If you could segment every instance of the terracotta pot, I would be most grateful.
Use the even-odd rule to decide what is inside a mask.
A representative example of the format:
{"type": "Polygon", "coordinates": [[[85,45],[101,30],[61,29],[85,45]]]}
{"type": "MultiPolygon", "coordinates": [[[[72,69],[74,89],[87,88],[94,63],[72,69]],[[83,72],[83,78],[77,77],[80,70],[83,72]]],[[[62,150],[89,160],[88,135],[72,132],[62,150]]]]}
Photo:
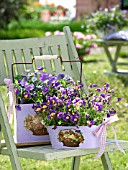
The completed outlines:
{"type": "Polygon", "coordinates": [[[44,22],[49,22],[51,17],[51,12],[48,10],[43,10],[45,11],[41,12],[40,17],[40,19],[44,22]]]}

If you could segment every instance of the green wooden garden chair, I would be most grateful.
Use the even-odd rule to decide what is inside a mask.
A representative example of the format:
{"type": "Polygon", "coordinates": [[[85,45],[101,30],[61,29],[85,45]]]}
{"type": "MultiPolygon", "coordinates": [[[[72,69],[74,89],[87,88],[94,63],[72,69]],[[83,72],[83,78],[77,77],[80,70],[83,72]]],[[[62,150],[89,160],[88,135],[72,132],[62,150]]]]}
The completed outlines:
{"type": "MultiPolygon", "coordinates": [[[[78,60],[78,55],[74,45],[71,33],[69,27],[65,26],[63,30],[64,31],[64,35],[48,37],[11,40],[0,40],[0,85],[3,86],[4,84],[4,78],[8,77],[12,78],[11,64],[15,62],[31,62],[34,56],[39,56],[43,54],[48,55],[56,55],[61,56],[63,60],[78,60]]],[[[2,132],[4,137],[5,142],[0,142],[0,154],[9,156],[13,170],[22,170],[22,165],[20,164],[19,157],[40,160],[48,160],[61,159],[71,157],[73,158],[72,163],[71,170],[78,170],[80,162],[80,156],[92,154],[97,154],[99,148],[90,149],[60,150],[52,149],[51,145],[36,146],[17,148],[14,141],[10,126],[7,116],[4,103],[2,98],[1,91],[0,98],[0,141],[2,141],[2,132]]],[[[80,71],[79,62],[72,62],[64,63],[57,59],[51,62],[50,60],[44,61],[42,64],[42,61],[34,61],[35,65],[16,65],[15,68],[16,73],[22,74],[27,68],[33,70],[33,67],[40,66],[43,64],[46,68],[47,72],[56,73],[67,73],[71,75],[75,80],[78,80],[80,76],[80,71]]],[[[116,145],[115,140],[111,139],[107,140],[105,152],[102,156],[101,159],[105,170],[111,170],[112,168],[111,162],[109,158],[108,153],[110,151],[118,150],[116,145]]],[[[124,141],[119,141],[122,148],[127,150],[128,146],[128,142],[124,141]]],[[[82,81],[85,86],[85,92],[88,93],[88,89],[84,78],[82,75],[82,81]]]]}

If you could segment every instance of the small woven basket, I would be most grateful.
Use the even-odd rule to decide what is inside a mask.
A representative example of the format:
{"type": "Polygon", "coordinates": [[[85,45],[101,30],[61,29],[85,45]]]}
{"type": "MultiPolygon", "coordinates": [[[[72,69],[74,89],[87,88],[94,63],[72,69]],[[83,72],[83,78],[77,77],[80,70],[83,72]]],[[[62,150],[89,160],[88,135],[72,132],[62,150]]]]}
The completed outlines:
{"type": "Polygon", "coordinates": [[[33,133],[33,135],[39,136],[44,135],[48,135],[48,132],[46,128],[45,127],[41,129],[37,129],[35,130],[31,129],[31,130],[33,133]]]}
{"type": "Polygon", "coordinates": [[[63,141],[63,145],[65,146],[72,147],[79,147],[80,142],[71,142],[63,141]]]}

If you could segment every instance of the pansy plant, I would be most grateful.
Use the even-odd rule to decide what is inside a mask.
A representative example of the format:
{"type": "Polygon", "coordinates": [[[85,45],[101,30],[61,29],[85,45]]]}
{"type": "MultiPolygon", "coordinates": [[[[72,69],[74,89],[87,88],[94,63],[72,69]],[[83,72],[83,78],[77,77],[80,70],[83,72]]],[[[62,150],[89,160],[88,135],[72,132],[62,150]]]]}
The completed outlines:
{"type": "Polygon", "coordinates": [[[110,85],[106,82],[103,87],[100,87],[96,84],[90,84],[89,88],[90,94],[85,94],[84,90],[84,86],[78,82],[76,82],[68,75],[61,74],[57,75],[48,74],[42,67],[39,67],[34,73],[26,72],[26,75],[20,75],[15,78],[14,87],[15,92],[17,96],[19,102],[20,103],[16,105],[16,109],[20,109],[20,104],[29,103],[33,103],[32,107],[37,115],[42,117],[42,123],[48,126],[52,126],[55,128],[58,126],[87,126],[91,127],[93,125],[100,125],[105,117],[113,116],[117,112],[113,106],[113,98],[117,102],[121,101],[121,98],[114,98],[115,94],[113,89],[110,89],[110,85]]]}

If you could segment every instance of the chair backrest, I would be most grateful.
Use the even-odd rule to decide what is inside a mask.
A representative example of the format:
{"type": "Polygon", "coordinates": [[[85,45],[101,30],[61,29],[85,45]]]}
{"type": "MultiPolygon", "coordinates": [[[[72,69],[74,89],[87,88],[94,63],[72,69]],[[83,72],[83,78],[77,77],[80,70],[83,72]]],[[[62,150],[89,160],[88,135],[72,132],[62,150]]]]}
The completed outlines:
{"type": "MultiPolygon", "coordinates": [[[[68,26],[67,26],[63,28],[64,34],[64,35],[51,36],[47,37],[35,38],[22,39],[10,40],[0,40],[0,85],[4,85],[4,78],[9,77],[7,78],[12,78],[12,72],[11,67],[12,63],[19,62],[23,63],[24,62],[31,62],[33,57],[35,56],[46,55],[56,55],[61,56],[62,60],[78,60],[78,56],[72,37],[72,35],[68,26]]],[[[80,76],[80,63],[72,62],[65,62],[61,63],[61,61],[57,59],[58,60],[40,60],[34,62],[34,64],[29,64],[25,65],[21,64],[15,65],[14,70],[15,74],[20,74],[24,73],[26,69],[30,69],[32,71],[38,66],[42,66],[42,65],[46,68],[47,72],[56,74],[61,73],[69,74],[71,76],[76,80],[79,80],[80,76]]],[[[84,77],[82,75],[82,82],[83,82],[85,86],[85,90],[88,94],[88,90],[85,81],[84,77]]]]}

